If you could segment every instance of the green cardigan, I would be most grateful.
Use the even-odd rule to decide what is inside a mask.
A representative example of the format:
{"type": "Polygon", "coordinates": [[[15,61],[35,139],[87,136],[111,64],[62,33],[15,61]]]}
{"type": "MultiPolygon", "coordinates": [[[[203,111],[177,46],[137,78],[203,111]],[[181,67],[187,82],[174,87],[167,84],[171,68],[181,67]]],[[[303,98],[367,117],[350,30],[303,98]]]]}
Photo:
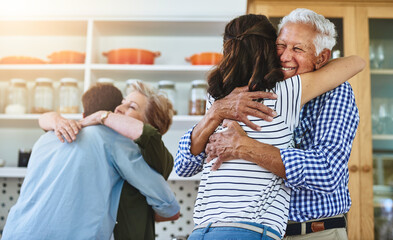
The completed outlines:
{"type": "MultiPolygon", "coordinates": [[[[124,182],[120,199],[117,217],[117,223],[114,229],[114,236],[115,240],[155,240],[155,229],[154,212],[149,204],[148,205],[144,196],[135,188],[126,182],[124,182]]],[[[148,124],[144,124],[142,135],[134,142],[138,144],[143,157],[150,167],[151,167],[161,174],[167,180],[173,168],[173,157],[162,142],[161,135],[155,128],[148,124]]]]}

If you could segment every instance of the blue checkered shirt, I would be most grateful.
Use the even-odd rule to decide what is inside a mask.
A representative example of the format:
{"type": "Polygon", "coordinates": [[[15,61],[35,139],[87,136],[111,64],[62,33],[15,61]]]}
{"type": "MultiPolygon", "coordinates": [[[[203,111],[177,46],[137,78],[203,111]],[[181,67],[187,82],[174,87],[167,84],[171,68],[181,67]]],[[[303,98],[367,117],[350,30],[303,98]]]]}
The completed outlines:
{"type": "Polygon", "coordinates": [[[299,126],[295,131],[295,142],[298,148],[284,149],[281,150],[281,157],[285,166],[287,179],[286,185],[292,189],[289,218],[291,220],[300,222],[324,217],[328,217],[348,212],[351,205],[351,201],[348,188],[348,182],[349,178],[348,169],[348,162],[357,128],[359,121],[359,116],[352,88],[348,82],[346,82],[335,89],[308,102],[303,108],[301,112],[301,122],[299,126]]]}
{"type": "MultiPolygon", "coordinates": [[[[348,187],[348,163],[353,141],[359,121],[359,116],[352,88],[348,81],[333,90],[312,100],[304,106],[301,112],[301,121],[299,126],[295,131],[295,142],[298,148],[281,149],[281,157],[285,166],[287,179],[285,184],[292,189],[289,214],[289,220],[301,222],[313,219],[332,216],[348,212],[351,205],[348,187]]],[[[175,170],[178,175],[186,177],[195,175],[202,170],[203,162],[206,157],[204,152],[196,156],[192,155],[190,151],[192,127],[180,140],[175,162],[175,170]]]]}

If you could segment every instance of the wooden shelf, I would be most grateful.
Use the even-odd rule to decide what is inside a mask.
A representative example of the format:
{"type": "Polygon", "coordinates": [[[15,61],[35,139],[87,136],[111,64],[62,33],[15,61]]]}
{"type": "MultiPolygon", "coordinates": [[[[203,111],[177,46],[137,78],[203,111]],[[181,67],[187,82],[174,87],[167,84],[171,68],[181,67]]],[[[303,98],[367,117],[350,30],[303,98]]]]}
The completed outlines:
{"type": "Polygon", "coordinates": [[[0,70],[50,70],[83,70],[85,69],[85,65],[83,64],[0,64],[0,70]]]}
{"type": "Polygon", "coordinates": [[[381,134],[375,135],[375,133],[372,137],[373,140],[393,140],[393,135],[389,134],[381,134]]]}
{"type": "Polygon", "coordinates": [[[371,74],[378,75],[393,75],[393,69],[371,69],[370,72],[371,74]]]}
{"type": "Polygon", "coordinates": [[[1,31],[0,36],[40,36],[44,35],[49,36],[86,36],[88,19],[39,19],[29,18],[31,19],[1,19],[0,24],[1,31]]]}
{"type": "Polygon", "coordinates": [[[98,32],[102,36],[122,36],[126,35],[141,36],[169,36],[167,35],[176,36],[217,36],[224,32],[225,25],[232,19],[224,18],[180,18],[111,18],[99,19],[94,19],[94,24],[98,32]]]}
{"type": "Polygon", "coordinates": [[[201,173],[195,175],[191,177],[182,177],[178,176],[175,172],[175,170],[173,170],[170,175],[168,179],[168,180],[175,181],[200,181],[201,177],[201,173]]]}
{"type": "Polygon", "coordinates": [[[0,177],[9,178],[23,178],[26,176],[27,168],[23,167],[0,167],[0,177]]]}
{"type": "Polygon", "coordinates": [[[93,74],[102,77],[109,77],[118,79],[123,80],[130,78],[130,77],[150,81],[156,82],[165,79],[163,78],[172,80],[176,82],[190,82],[196,79],[205,79],[207,72],[214,67],[210,65],[204,66],[182,65],[136,65],[114,64],[92,64],[91,70],[93,74]]]}

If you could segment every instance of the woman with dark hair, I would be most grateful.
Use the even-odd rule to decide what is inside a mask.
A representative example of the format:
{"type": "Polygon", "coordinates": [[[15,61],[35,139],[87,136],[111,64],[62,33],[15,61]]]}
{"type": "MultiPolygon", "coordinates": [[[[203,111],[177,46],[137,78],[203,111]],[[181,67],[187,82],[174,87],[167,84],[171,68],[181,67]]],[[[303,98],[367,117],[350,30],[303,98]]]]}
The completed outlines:
{"type": "MultiPolygon", "coordinates": [[[[175,163],[176,172],[182,176],[191,176],[203,171],[194,210],[194,222],[196,226],[189,239],[278,239],[283,238],[287,223],[291,190],[285,186],[283,179],[252,162],[241,159],[237,159],[224,162],[216,172],[211,170],[216,159],[205,163],[206,155],[202,154],[211,133],[226,130],[219,115],[221,110],[214,107],[213,102],[222,100],[233,91],[246,88],[250,91],[268,91],[264,98],[260,100],[260,94],[250,94],[255,100],[255,104],[261,101],[275,113],[275,118],[265,120],[250,116],[243,122],[238,122],[249,137],[271,144],[279,148],[287,148],[291,146],[293,130],[299,123],[300,107],[313,98],[338,86],[362,70],[366,63],[358,56],[353,56],[330,61],[326,66],[316,71],[295,76],[285,80],[281,69],[275,42],[277,37],[275,29],[265,16],[249,14],[234,19],[228,23],[225,29],[223,50],[224,56],[222,61],[211,73],[208,78],[209,87],[208,91],[209,95],[207,107],[208,111],[201,121],[192,130],[190,147],[180,144],[175,163]],[[250,122],[258,126],[255,130],[249,127],[250,122]]],[[[190,131],[183,137],[189,137],[190,131]]]]}

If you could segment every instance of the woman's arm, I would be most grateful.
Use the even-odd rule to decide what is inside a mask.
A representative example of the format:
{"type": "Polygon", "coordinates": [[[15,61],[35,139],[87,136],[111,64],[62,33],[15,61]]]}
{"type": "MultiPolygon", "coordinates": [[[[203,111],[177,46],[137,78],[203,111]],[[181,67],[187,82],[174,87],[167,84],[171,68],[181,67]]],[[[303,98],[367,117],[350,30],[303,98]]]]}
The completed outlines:
{"type": "Polygon", "coordinates": [[[61,142],[64,142],[64,138],[68,141],[66,142],[71,142],[75,140],[77,135],[82,127],[78,121],[66,119],[56,112],[49,112],[41,115],[39,119],[39,125],[43,130],[47,131],[54,130],[55,133],[61,142]]]}
{"type": "Polygon", "coordinates": [[[300,74],[302,82],[302,86],[301,103],[302,106],[309,101],[314,98],[337,87],[364,69],[366,63],[363,59],[358,56],[352,55],[354,56],[345,57],[337,59],[332,60],[327,64],[323,67],[313,72],[308,73],[300,74]]]}
{"type": "MultiPolygon", "coordinates": [[[[132,140],[136,140],[142,135],[144,122],[131,117],[120,114],[115,114],[117,113],[110,112],[108,116],[103,123],[105,126],[109,127],[124,136],[132,140]]],[[[101,115],[107,111],[98,111],[80,120],[80,124],[84,127],[88,126],[101,124],[101,115]]]]}

